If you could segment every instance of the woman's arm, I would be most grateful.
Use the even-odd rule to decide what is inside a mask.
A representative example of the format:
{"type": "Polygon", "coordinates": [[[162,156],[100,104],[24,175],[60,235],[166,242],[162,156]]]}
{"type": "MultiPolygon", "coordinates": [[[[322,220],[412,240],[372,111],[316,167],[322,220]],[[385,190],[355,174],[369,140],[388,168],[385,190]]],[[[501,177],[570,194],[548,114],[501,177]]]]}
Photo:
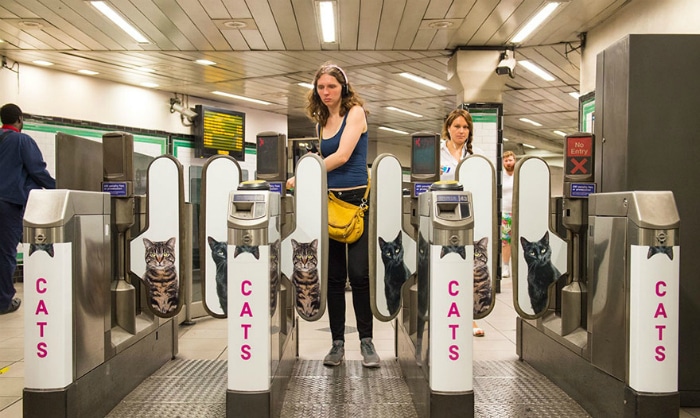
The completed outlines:
{"type": "Polygon", "coordinates": [[[352,154],[359,140],[361,135],[367,128],[364,109],[360,105],[356,105],[349,110],[347,118],[345,128],[339,142],[338,150],[324,158],[324,161],[327,171],[331,171],[341,166],[347,162],[352,154]]]}

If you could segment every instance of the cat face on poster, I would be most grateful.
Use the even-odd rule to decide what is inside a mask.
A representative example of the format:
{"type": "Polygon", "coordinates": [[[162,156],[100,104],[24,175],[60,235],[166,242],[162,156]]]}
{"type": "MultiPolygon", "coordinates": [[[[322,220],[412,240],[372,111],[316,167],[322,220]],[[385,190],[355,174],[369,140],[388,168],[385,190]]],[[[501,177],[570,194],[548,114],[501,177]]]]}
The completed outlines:
{"type": "Polygon", "coordinates": [[[524,237],[520,237],[520,241],[524,257],[527,264],[527,288],[531,306],[535,315],[539,314],[546,309],[548,302],[548,288],[562,275],[552,262],[552,250],[549,240],[549,231],[547,231],[542,238],[536,241],[529,241],[524,237]]]}

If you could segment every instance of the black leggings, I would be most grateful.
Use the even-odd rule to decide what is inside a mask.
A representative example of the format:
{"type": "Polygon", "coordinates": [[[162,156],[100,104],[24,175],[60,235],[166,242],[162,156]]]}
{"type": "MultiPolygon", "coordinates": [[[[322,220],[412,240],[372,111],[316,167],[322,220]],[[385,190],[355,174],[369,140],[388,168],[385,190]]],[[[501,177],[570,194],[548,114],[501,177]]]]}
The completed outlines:
{"type": "MultiPolygon", "coordinates": [[[[329,239],[327,303],[332,336],[332,340],[344,340],[346,303],[345,296],[345,281],[348,277],[352,288],[353,305],[360,339],[373,336],[373,318],[370,306],[368,246],[368,217],[366,213],[363,233],[359,240],[352,244],[347,244],[329,239]]],[[[339,198],[350,203],[358,205],[365,191],[365,188],[333,193],[339,198]]]]}

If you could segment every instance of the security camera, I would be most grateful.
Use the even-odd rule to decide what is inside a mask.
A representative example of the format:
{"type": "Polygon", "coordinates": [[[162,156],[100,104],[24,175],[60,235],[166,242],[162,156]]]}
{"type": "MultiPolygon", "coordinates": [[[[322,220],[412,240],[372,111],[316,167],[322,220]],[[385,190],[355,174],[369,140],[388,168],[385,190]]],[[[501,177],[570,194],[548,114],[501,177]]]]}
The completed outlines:
{"type": "Polygon", "coordinates": [[[171,113],[177,112],[181,114],[188,119],[191,120],[199,115],[195,111],[184,106],[183,106],[179,100],[171,99],[171,105],[170,109],[171,113]]]}
{"type": "Polygon", "coordinates": [[[517,63],[514,57],[509,56],[507,52],[501,53],[501,58],[499,63],[495,71],[499,75],[508,75],[513,78],[513,72],[515,68],[517,63]]]}

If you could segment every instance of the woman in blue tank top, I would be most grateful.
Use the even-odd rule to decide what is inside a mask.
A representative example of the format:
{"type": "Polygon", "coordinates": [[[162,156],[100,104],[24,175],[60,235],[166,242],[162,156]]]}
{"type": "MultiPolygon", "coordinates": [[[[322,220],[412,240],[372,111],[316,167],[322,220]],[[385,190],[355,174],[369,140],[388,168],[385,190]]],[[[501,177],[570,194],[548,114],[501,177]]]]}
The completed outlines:
{"type": "MultiPolygon", "coordinates": [[[[368,137],[366,115],[362,100],[348,82],[347,74],[337,65],[326,63],[316,72],[313,82],[315,88],[308,93],[306,110],[308,117],[316,123],[320,141],[320,152],[326,167],[329,193],[333,193],[340,199],[359,206],[368,184],[367,159],[368,137]]],[[[364,223],[365,229],[361,238],[353,244],[345,244],[329,238],[329,245],[327,304],[332,338],[332,347],[323,363],[328,366],[338,366],[344,358],[345,304],[345,289],[346,279],[350,281],[361,351],[363,358],[362,364],[366,367],[379,367],[380,360],[372,343],[373,331],[373,318],[370,306],[367,222],[364,223]]],[[[288,181],[288,187],[294,186],[294,177],[288,181]]]]}

